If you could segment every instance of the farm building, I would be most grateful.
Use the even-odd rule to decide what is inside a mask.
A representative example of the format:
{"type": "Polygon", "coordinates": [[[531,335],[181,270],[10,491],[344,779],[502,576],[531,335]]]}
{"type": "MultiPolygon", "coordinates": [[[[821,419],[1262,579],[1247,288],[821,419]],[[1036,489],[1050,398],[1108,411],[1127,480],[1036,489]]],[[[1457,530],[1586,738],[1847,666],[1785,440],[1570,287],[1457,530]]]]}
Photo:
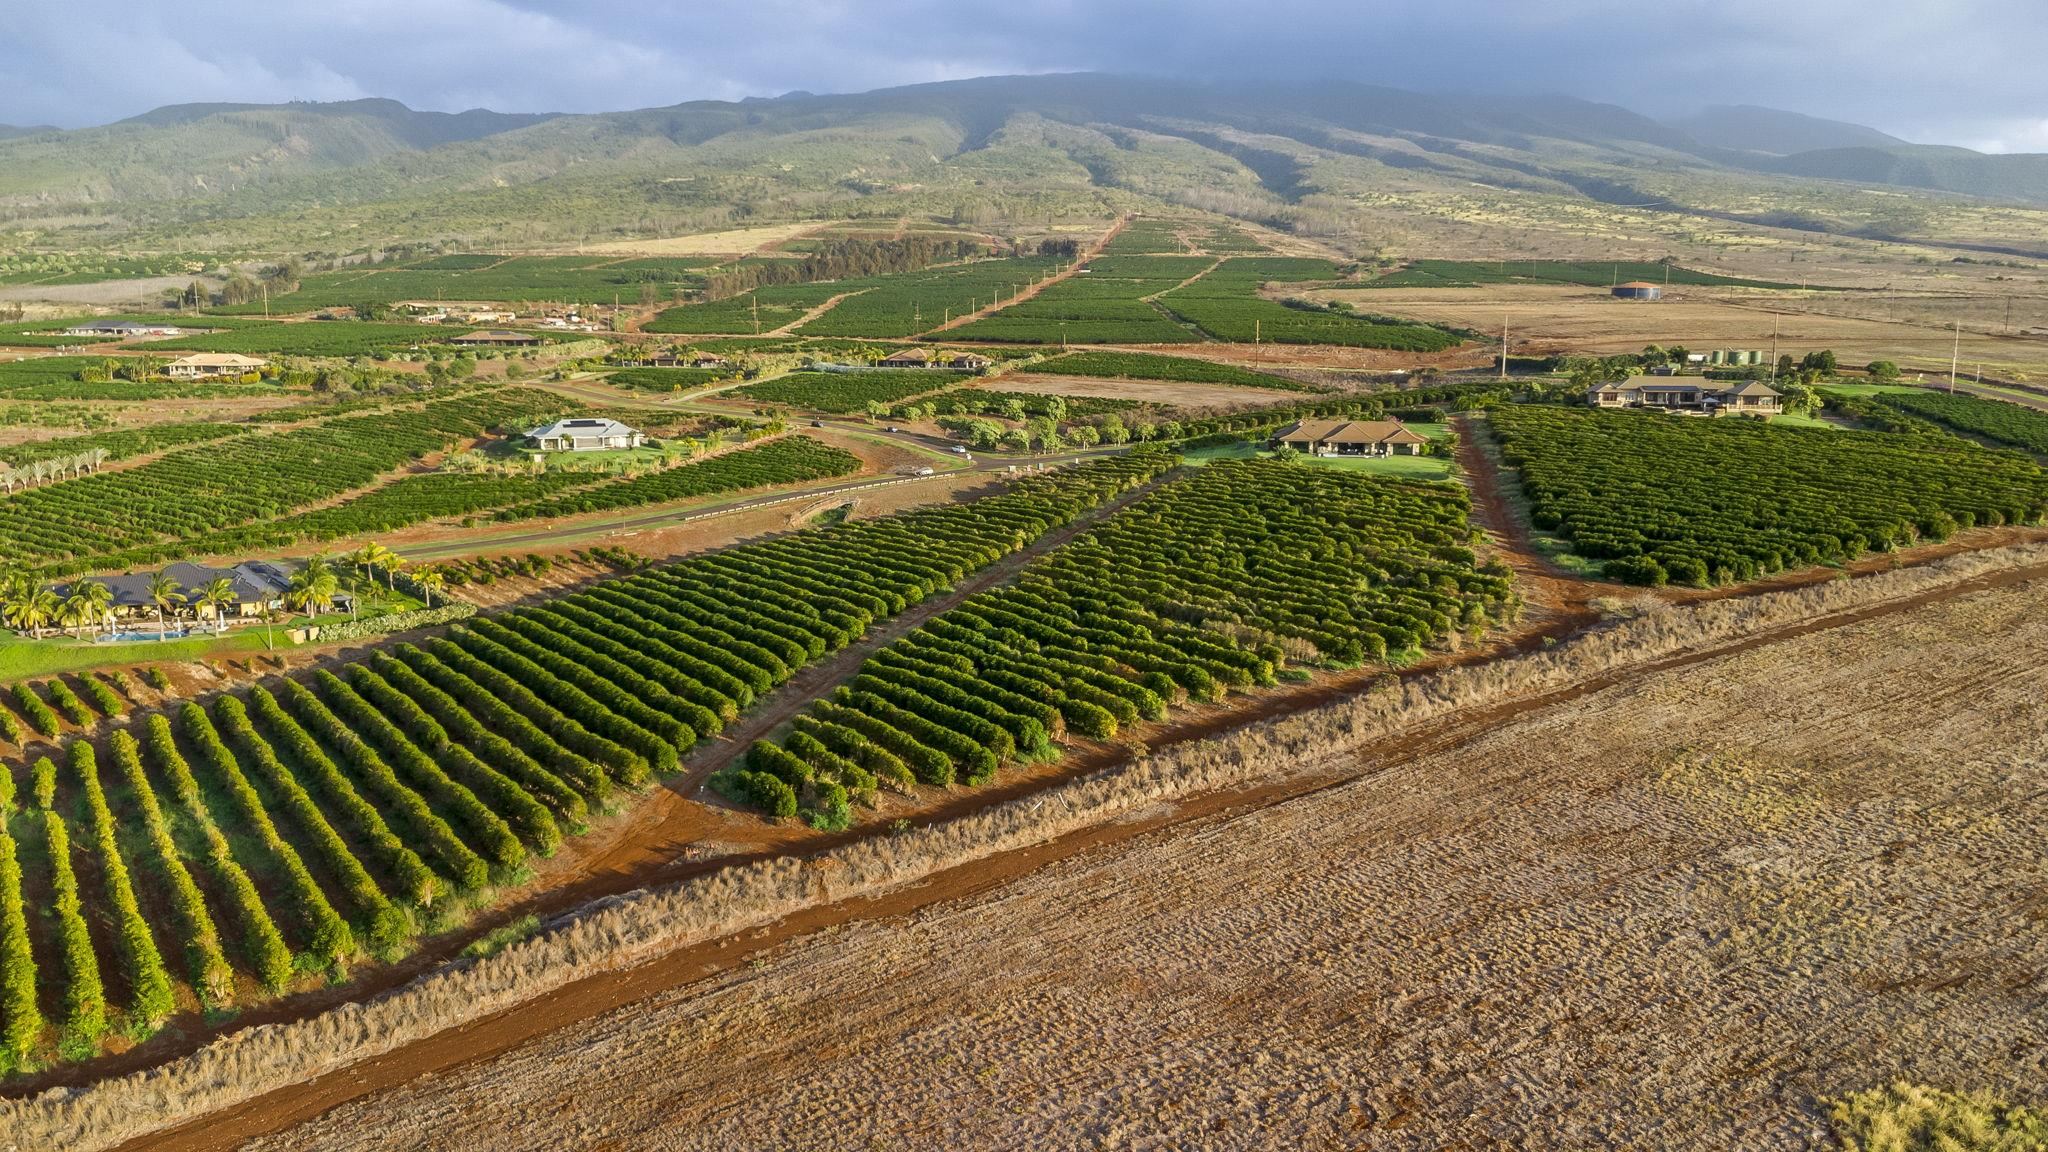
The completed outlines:
{"type": "Polygon", "coordinates": [[[1781,394],[1762,382],[1746,381],[1719,383],[1711,381],[1675,381],[1668,383],[1649,383],[1630,380],[1597,385],[1588,390],[1588,404],[1597,408],[1641,408],[1683,413],[1767,416],[1780,414],[1782,410],[1781,394]]]}
{"type": "Polygon", "coordinates": [[[1271,439],[1270,446],[1276,448],[1284,446],[1315,456],[1365,456],[1420,455],[1428,440],[1397,421],[1310,420],[1297,422],[1277,431],[1271,439]]]}
{"type": "Polygon", "coordinates": [[[499,329],[491,329],[472,332],[454,338],[449,342],[456,345],[514,347],[537,346],[544,342],[540,336],[529,333],[499,329]]]}
{"type": "Polygon", "coordinates": [[[268,364],[265,359],[230,353],[195,353],[170,362],[165,369],[167,375],[176,379],[197,379],[227,376],[239,376],[259,371],[268,364]]]}
{"type": "Polygon", "coordinates": [[[1655,301],[1661,299],[1662,289],[1659,285],[1645,281],[1633,281],[1615,285],[1611,289],[1611,295],[1619,299],[1645,301],[1655,301]]]}
{"type": "Polygon", "coordinates": [[[986,371],[994,362],[989,358],[973,352],[963,352],[954,355],[946,362],[946,366],[955,370],[978,373],[986,371]]]}
{"type": "Polygon", "coordinates": [[[644,434],[620,422],[605,418],[571,418],[556,421],[526,433],[528,441],[541,451],[594,451],[638,448],[646,442],[644,434]]]}
{"type": "Polygon", "coordinates": [[[729,366],[729,360],[723,356],[707,352],[697,352],[688,359],[688,366],[694,368],[724,368],[729,366]]]}
{"type": "Polygon", "coordinates": [[[125,321],[102,320],[73,325],[62,330],[62,335],[106,340],[134,338],[144,336],[177,336],[183,334],[183,329],[172,325],[138,323],[125,321]]]}
{"type": "Polygon", "coordinates": [[[891,368],[925,368],[933,365],[933,354],[927,349],[907,349],[884,356],[876,362],[878,367],[891,368]]]}

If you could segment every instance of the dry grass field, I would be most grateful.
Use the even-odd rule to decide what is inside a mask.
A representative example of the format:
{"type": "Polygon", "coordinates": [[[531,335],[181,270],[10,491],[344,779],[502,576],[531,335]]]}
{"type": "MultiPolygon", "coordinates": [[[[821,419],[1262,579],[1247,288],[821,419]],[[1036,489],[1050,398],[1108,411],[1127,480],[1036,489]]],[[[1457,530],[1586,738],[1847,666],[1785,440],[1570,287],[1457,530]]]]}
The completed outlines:
{"type": "Polygon", "coordinates": [[[1299,402],[1301,393],[1275,389],[1181,381],[1158,381],[1080,377],[1018,372],[1006,374],[988,385],[995,390],[1031,394],[1122,399],[1169,407],[1232,407],[1299,402]]]}
{"type": "Polygon", "coordinates": [[[760,251],[823,228],[814,221],[771,225],[676,237],[613,241],[584,246],[576,250],[580,253],[625,256],[738,255],[760,251]]]}
{"type": "MultiPolygon", "coordinates": [[[[1515,355],[1604,354],[1639,351],[1648,344],[1680,345],[1699,352],[1718,348],[1770,349],[1775,326],[1779,349],[1796,355],[1822,348],[1833,348],[1845,365],[1858,366],[1876,359],[1890,359],[1911,370],[1947,372],[1955,338],[1949,323],[1962,319],[1961,354],[1965,374],[1976,364],[2001,377],[2048,376],[2048,337],[2018,335],[2022,319],[2015,318],[2015,336],[1984,330],[2001,307],[1988,299],[1925,295],[1774,292],[1738,289],[1674,288],[1662,302],[1643,304],[1613,300],[1604,289],[1518,285],[1436,289],[1348,289],[1309,293],[1315,297],[1346,300],[1361,309],[1493,333],[1494,343],[1463,350],[1481,360],[1498,354],[1497,337],[1505,317],[1515,355]]],[[[2030,301],[2035,323],[2048,323],[2048,302],[2030,301]]]]}
{"type": "Polygon", "coordinates": [[[977,895],[800,939],[745,967],[670,989],[490,1058],[371,1095],[248,1146],[271,1151],[411,1147],[907,1148],[1829,1148],[1825,1100],[1904,1079],[2042,1104],[2048,1055],[2038,1042],[2048,945],[2035,930],[2048,869],[2038,849],[2047,827],[2048,584],[2036,578],[1595,680],[1588,693],[1497,718],[1458,716],[1436,739],[1388,741],[1307,765],[1338,784],[1183,820],[1162,802],[1129,817],[1160,824],[977,895]]]}

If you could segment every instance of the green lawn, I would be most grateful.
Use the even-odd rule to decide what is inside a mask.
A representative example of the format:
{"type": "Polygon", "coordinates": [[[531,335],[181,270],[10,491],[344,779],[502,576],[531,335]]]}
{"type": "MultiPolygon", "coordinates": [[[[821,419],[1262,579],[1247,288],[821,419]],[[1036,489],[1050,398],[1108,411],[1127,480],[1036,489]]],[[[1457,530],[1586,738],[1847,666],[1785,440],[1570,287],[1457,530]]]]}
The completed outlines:
{"type": "Polygon", "coordinates": [[[1827,382],[1819,385],[1822,389],[1853,396],[1864,396],[1877,394],[1922,391],[1926,390],[1914,386],[1893,384],[1859,384],[1832,382],[1827,382]]]}
{"type": "Polygon", "coordinates": [[[1774,425],[1832,430],[1842,430],[1842,425],[1812,415],[1788,412],[1770,418],[1769,422],[1774,425]]]}
{"type": "MultiPolygon", "coordinates": [[[[233,657],[270,650],[262,623],[245,623],[234,626],[226,634],[100,644],[89,638],[81,642],[67,633],[48,635],[39,640],[22,637],[12,632],[0,632],[0,684],[94,669],[233,657]]],[[[325,612],[316,622],[304,616],[277,619],[269,630],[277,650],[292,648],[287,630],[313,623],[335,624],[350,619],[346,612],[325,612]]],[[[401,593],[387,600],[393,613],[421,608],[421,602],[401,593]]],[[[123,629],[146,633],[154,632],[154,621],[143,620],[124,623],[123,629]]]]}
{"type": "MultiPolygon", "coordinates": [[[[100,644],[61,636],[35,640],[9,635],[0,636],[0,683],[99,668],[165,662],[184,662],[264,651],[264,634],[260,627],[233,631],[221,636],[205,636],[180,639],[100,644]]],[[[289,647],[282,624],[277,627],[278,646],[289,647]]]]}

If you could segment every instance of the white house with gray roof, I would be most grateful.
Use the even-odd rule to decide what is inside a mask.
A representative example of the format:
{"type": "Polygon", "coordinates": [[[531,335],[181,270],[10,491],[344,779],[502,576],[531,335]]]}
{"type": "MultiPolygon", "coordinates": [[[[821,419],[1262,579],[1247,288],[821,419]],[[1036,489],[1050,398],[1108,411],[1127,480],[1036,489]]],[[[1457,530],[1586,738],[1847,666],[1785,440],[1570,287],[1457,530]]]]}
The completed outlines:
{"type": "Polygon", "coordinates": [[[606,418],[585,417],[561,419],[526,433],[528,441],[540,451],[594,451],[638,448],[646,442],[644,434],[618,421],[606,418]]]}

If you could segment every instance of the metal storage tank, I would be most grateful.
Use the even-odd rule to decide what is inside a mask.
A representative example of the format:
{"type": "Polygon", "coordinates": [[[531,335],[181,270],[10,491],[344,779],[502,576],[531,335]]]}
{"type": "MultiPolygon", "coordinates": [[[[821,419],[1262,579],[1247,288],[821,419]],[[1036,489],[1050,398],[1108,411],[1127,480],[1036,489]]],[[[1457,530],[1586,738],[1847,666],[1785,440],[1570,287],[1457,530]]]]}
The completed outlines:
{"type": "Polygon", "coordinates": [[[1661,287],[1653,283],[1642,281],[1634,281],[1615,285],[1610,292],[1615,298],[1631,300],[1653,301],[1661,299],[1661,287]]]}

